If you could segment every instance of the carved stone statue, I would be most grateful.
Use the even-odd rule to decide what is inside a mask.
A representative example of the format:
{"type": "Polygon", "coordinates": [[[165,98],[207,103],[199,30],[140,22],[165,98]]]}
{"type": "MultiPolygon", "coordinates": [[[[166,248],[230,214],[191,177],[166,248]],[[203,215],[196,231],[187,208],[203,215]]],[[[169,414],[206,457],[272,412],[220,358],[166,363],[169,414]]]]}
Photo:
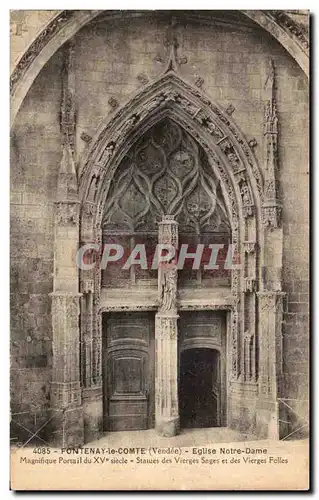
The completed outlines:
{"type": "Polygon", "coordinates": [[[160,308],[161,311],[176,311],[176,304],[177,282],[177,270],[175,261],[173,261],[168,264],[168,269],[163,268],[161,277],[160,298],[161,303],[160,308]]]}
{"type": "Polygon", "coordinates": [[[96,176],[94,175],[91,180],[91,181],[87,198],[87,202],[88,201],[94,202],[98,187],[99,181],[99,176],[96,176]]]}
{"type": "Polygon", "coordinates": [[[250,195],[249,189],[246,183],[243,183],[241,189],[241,194],[244,206],[245,205],[249,205],[252,203],[250,195]]]}

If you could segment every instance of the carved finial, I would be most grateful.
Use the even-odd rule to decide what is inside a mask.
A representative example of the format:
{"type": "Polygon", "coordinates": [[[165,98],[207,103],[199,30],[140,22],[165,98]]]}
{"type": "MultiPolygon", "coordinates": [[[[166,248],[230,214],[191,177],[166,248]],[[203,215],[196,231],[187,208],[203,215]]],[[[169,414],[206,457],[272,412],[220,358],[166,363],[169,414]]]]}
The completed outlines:
{"type": "Polygon", "coordinates": [[[60,113],[60,125],[62,137],[62,144],[69,144],[72,154],[74,153],[75,131],[75,98],[74,100],[75,89],[74,54],[74,48],[72,43],[69,43],[65,48],[63,65],[62,70],[62,95],[60,113]]]}
{"type": "Polygon", "coordinates": [[[274,63],[272,59],[268,60],[267,75],[264,87],[266,95],[266,99],[272,99],[273,97],[275,78],[275,70],[274,63]]]}
{"type": "Polygon", "coordinates": [[[73,201],[78,199],[78,192],[77,177],[74,158],[75,130],[75,98],[74,100],[75,86],[74,59],[74,48],[72,43],[68,43],[65,49],[64,60],[62,71],[62,94],[60,114],[60,124],[62,139],[62,154],[57,183],[57,201],[73,201]]]}
{"type": "Polygon", "coordinates": [[[177,72],[178,70],[177,54],[176,53],[178,47],[178,43],[176,39],[174,37],[173,40],[167,43],[170,45],[170,52],[168,62],[165,70],[165,74],[171,71],[177,72]]]}
{"type": "Polygon", "coordinates": [[[277,108],[275,96],[275,70],[273,60],[270,60],[268,66],[267,78],[265,84],[265,93],[264,97],[265,105],[264,133],[265,134],[273,134],[278,132],[278,123],[277,108]]]}
{"type": "MultiPolygon", "coordinates": [[[[187,62],[187,57],[183,55],[178,57],[177,51],[179,44],[175,33],[174,32],[176,25],[177,27],[177,20],[173,15],[170,20],[170,26],[169,26],[166,40],[163,45],[170,48],[168,62],[165,69],[164,74],[172,71],[177,72],[179,68],[179,65],[186,64],[187,62]]],[[[157,60],[159,61],[158,55],[157,60]]]]}
{"type": "Polygon", "coordinates": [[[78,199],[78,190],[76,170],[72,152],[71,148],[69,143],[64,143],[62,151],[62,155],[58,177],[57,186],[57,201],[72,201],[78,199]]]}
{"type": "Polygon", "coordinates": [[[262,219],[264,226],[273,229],[279,227],[281,220],[281,204],[278,199],[279,194],[277,172],[279,166],[278,159],[278,119],[277,106],[275,96],[275,68],[272,60],[269,60],[267,78],[265,84],[264,107],[264,137],[265,156],[264,179],[264,198],[262,208],[262,219]]]}

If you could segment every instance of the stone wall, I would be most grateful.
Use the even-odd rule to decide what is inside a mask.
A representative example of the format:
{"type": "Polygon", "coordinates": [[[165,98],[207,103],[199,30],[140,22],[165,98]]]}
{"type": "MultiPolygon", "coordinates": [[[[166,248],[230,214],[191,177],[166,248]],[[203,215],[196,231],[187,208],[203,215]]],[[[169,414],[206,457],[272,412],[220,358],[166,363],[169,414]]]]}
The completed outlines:
{"type": "Polygon", "coordinates": [[[59,120],[59,106],[61,93],[60,72],[62,67],[58,53],[50,62],[36,81],[23,104],[11,136],[11,355],[12,384],[11,407],[14,422],[23,422],[29,430],[37,429],[46,418],[50,392],[52,336],[51,317],[51,302],[53,263],[53,238],[54,234],[53,205],[56,195],[57,171],[61,154],[61,142],[59,120]]]}
{"type": "MultiPolygon", "coordinates": [[[[283,273],[284,290],[287,294],[283,331],[284,353],[284,383],[283,398],[307,399],[308,295],[308,161],[307,127],[308,97],[307,79],[298,66],[277,42],[264,32],[249,26],[203,25],[183,20],[174,28],[179,44],[177,51],[181,75],[189,82],[200,87],[212,101],[226,108],[231,103],[235,108],[233,118],[247,139],[256,138],[255,153],[259,163],[263,165],[263,108],[262,95],[268,61],[272,57],[276,70],[277,96],[280,130],[280,172],[283,206],[284,252],[283,273]]],[[[51,354],[50,293],[52,289],[53,255],[53,202],[55,198],[57,174],[61,153],[59,121],[61,90],[61,70],[62,52],[60,51],[49,62],[42,71],[29,92],[18,115],[12,135],[11,191],[12,195],[11,222],[12,329],[12,412],[23,412],[30,425],[34,425],[34,415],[46,415],[45,410],[48,406],[51,354]]],[[[102,121],[148,81],[159,75],[164,70],[169,50],[165,42],[170,35],[168,19],[156,15],[145,18],[120,19],[85,26],[74,39],[76,82],[76,152],[78,163],[85,153],[89,141],[102,121]]]]}

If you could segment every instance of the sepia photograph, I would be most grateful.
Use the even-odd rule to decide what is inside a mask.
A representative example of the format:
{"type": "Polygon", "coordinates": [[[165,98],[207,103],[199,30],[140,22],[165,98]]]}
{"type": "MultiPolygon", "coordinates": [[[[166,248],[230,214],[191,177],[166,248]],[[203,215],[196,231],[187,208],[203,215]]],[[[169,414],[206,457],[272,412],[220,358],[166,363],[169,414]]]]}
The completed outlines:
{"type": "Polygon", "coordinates": [[[309,90],[310,12],[306,10],[10,10],[10,445],[12,490],[231,490],[309,490],[309,203],[309,90]]]}

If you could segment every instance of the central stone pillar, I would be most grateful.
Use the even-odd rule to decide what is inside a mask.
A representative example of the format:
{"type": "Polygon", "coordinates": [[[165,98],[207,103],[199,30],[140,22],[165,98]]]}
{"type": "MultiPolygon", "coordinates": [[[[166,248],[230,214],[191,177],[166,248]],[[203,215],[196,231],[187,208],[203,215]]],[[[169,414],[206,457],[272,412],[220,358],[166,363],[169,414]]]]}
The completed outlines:
{"type": "MultiPolygon", "coordinates": [[[[177,262],[173,257],[167,262],[161,264],[158,269],[159,309],[155,321],[156,362],[155,373],[155,392],[156,396],[155,415],[156,430],[158,434],[166,437],[170,437],[179,433],[178,386],[178,349],[177,345],[178,339],[177,321],[179,317],[177,313],[177,262]]],[[[165,216],[159,224],[159,245],[174,247],[177,251],[178,241],[178,225],[173,216],[165,216]]]]}

